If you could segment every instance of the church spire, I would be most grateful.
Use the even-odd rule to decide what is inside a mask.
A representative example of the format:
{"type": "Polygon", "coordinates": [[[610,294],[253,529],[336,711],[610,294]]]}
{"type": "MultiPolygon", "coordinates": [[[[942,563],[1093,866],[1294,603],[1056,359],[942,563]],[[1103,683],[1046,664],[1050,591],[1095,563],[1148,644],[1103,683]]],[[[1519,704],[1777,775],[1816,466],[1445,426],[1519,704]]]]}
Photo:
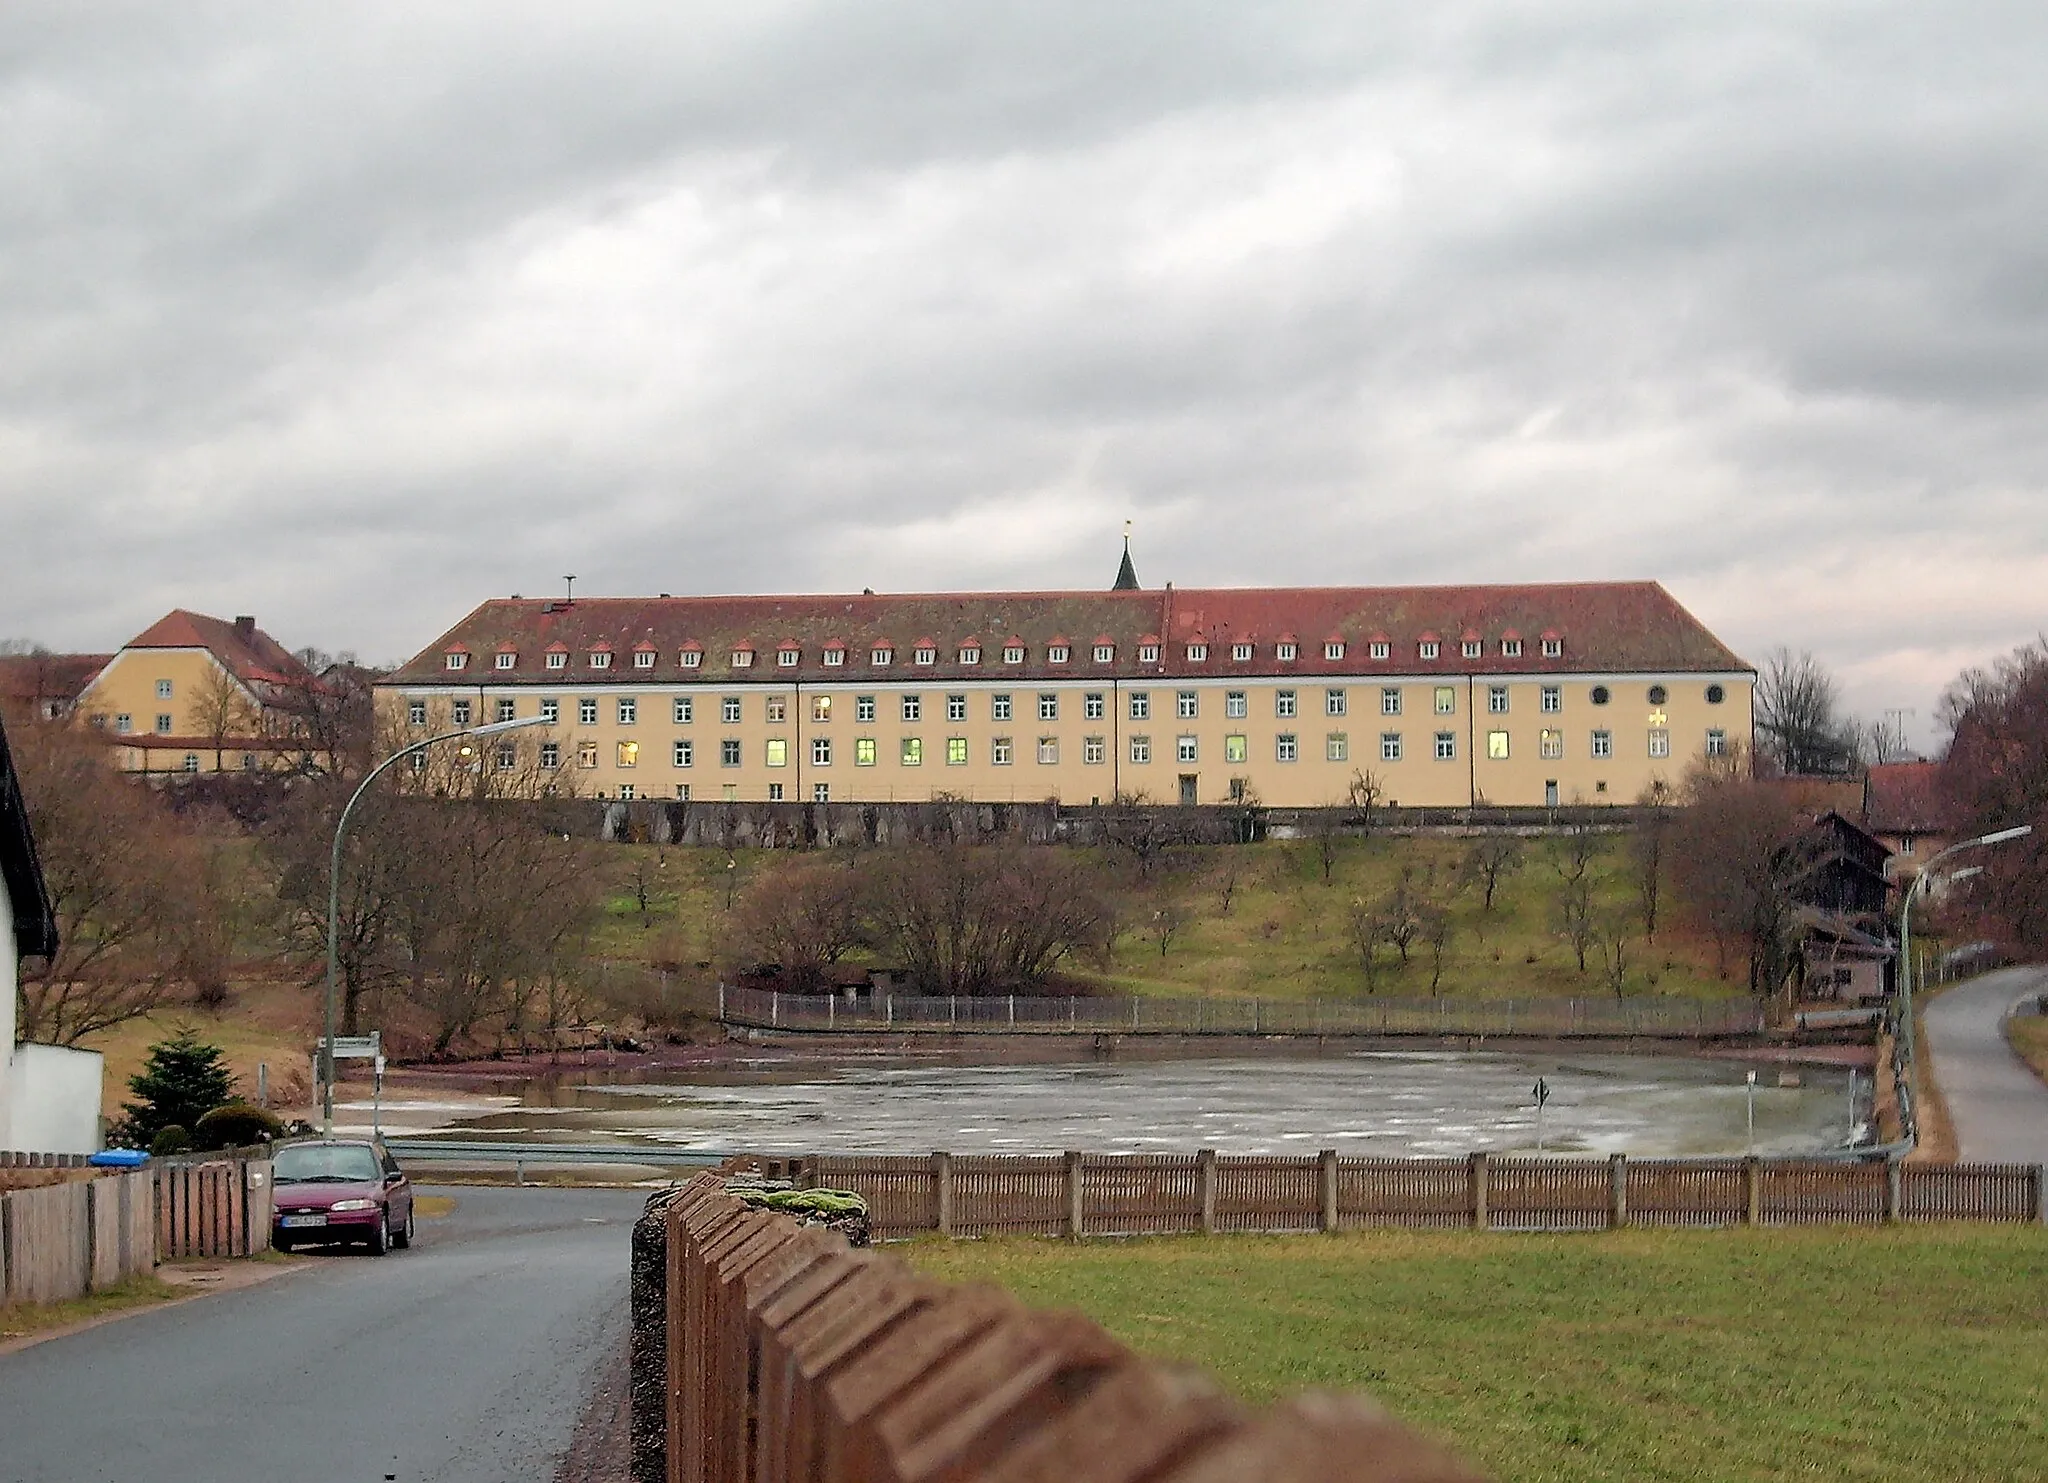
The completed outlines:
{"type": "Polygon", "coordinates": [[[1128,519],[1125,523],[1124,538],[1124,548],[1120,566],[1112,588],[1115,591],[1137,591],[1140,585],[1135,572],[1130,551],[1131,523],[1128,519]]]}

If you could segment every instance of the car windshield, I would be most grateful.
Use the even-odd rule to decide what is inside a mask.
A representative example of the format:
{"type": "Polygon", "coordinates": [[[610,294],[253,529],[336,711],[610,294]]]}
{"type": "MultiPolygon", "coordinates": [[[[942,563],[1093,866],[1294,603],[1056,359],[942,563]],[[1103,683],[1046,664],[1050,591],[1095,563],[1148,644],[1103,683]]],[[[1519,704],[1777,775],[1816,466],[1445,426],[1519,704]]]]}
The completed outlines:
{"type": "Polygon", "coordinates": [[[373,1182],[381,1179],[381,1166],[373,1150],[365,1145],[302,1144],[288,1146],[277,1151],[274,1158],[273,1179],[278,1183],[346,1182],[373,1182]]]}

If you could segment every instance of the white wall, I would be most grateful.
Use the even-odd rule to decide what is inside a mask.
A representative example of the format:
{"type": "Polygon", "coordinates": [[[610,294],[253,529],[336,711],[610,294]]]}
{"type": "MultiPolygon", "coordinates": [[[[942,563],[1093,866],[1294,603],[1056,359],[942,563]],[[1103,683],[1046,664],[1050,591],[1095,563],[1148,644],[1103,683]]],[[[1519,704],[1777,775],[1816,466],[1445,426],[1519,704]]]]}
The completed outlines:
{"type": "Polygon", "coordinates": [[[18,970],[11,899],[5,887],[0,885],[0,1150],[13,1150],[17,1146],[12,1139],[13,1069],[18,987],[18,970]]]}
{"type": "Polygon", "coordinates": [[[16,1148],[32,1152],[89,1154],[100,1150],[100,1111],[104,1060],[99,1052],[36,1044],[14,1046],[12,1136],[16,1148]]]}

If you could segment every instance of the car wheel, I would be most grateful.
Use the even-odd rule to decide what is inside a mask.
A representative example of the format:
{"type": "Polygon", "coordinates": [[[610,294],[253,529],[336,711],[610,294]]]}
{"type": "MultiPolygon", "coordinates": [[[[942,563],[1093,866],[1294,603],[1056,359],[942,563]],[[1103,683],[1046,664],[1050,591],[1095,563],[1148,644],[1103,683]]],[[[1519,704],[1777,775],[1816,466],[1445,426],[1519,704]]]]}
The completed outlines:
{"type": "Polygon", "coordinates": [[[391,1244],[394,1249],[402,1250],[409,1249],[414,1233],[414,1215],[410,1205],[403,1226],[391,1233],[391,1244]]]}
{"type": "Polygon", "coordinates": [[[369,1253],[375,1256],[383,1256],[390,1250],[392,1245],[388,1211],[386,1211],[376,1224],[374,1231],[369,1241],[369,1253]]]}

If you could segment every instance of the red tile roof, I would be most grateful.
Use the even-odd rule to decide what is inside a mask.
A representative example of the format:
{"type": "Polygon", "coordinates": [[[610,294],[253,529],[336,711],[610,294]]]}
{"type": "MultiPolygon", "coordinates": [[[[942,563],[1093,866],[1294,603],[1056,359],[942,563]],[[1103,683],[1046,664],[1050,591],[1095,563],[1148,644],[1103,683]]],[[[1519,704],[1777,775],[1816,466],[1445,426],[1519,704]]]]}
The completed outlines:
{"type": "Polygon", "coordinates": [[[175,610],[127,643],[123,649],[174,648],[205,649],[238,678],[246,682],[305,683],[312,675],[291,652],[252,623],[231,622],[185,610],[175,610]]]}
{"type": "MultiPolygon", "coordinates": [[[[653,645],[656,677],[679,676],[678,652],[701,647],[710,661],[692,679],[729,672],[731,655],[783,640],[803,647],[803,663],[770,671],[775,681],[827,678],[821,658],[825,638],[844,636],[859,651],[895,647],[885,635],[905,631],[921,635],[915,646],[939,648],[939,662],[913,671],[934,678],[963,672],[957,658],[961,639],[994,631],[1027,647],[1026,671],[1071,672],[1066,666],[1047,666],[1046,650],[1076,631],[1116,646],[1117,659],[1095,673],[1162,675],[1204,672],[1206,663],[1186,659],[1186,643],[1250,641],[1259,633],[1322,632],[1347,645],[1345,659],[1328,660],[1320,644],[1304,650],[1280,672],[1289,674],[1422,673],[1738,673],[1751,669],[1654,582],[1423,588],[1239,589],[1029,593],[691,597],[658,599],[488,600],[388,680],[396,684],[446,682],[440,656],[456,643],[485,647],[517,641],[523,654],[562,643],[579,652],[653,645]],[[1465,632],[1495,639],[1511,630],[1563,635],[1567,657],[1503,656],[1495,642],[1473,660],[1448,645],[1436,660],[1419,660],[1416,645],[1426,633],[1465,632]],[[1139,665],[1138,646],[1162,643],[1159,634],[1175,635],[1154,663],[1139,665]],[[1395,645],[1389,660],[1367,659],[1366,636],[1395,645]]],[[[562,673],[523,663],[512,672],[493,672],[491,682],[561,680],[562,673]]],[[[835,667],[830,677],[841,682],[855,665],[835,667]]]]}
{"type": "Polygon", "coordinates": [[[1945,834],[1953,829],[1953,819],[1942,781],[1942,769],[1939,763],[1923,761],[1870,766],[1865,781],[1865,826],[1873,832],[1891,834],[1945,834]]]}
{"type": "Polygon", "coordinates": [[[46,702],[71,703],[114,657],[107,654],[30,653],[0,656],[0,701],[34,706],[46,702]]]}

